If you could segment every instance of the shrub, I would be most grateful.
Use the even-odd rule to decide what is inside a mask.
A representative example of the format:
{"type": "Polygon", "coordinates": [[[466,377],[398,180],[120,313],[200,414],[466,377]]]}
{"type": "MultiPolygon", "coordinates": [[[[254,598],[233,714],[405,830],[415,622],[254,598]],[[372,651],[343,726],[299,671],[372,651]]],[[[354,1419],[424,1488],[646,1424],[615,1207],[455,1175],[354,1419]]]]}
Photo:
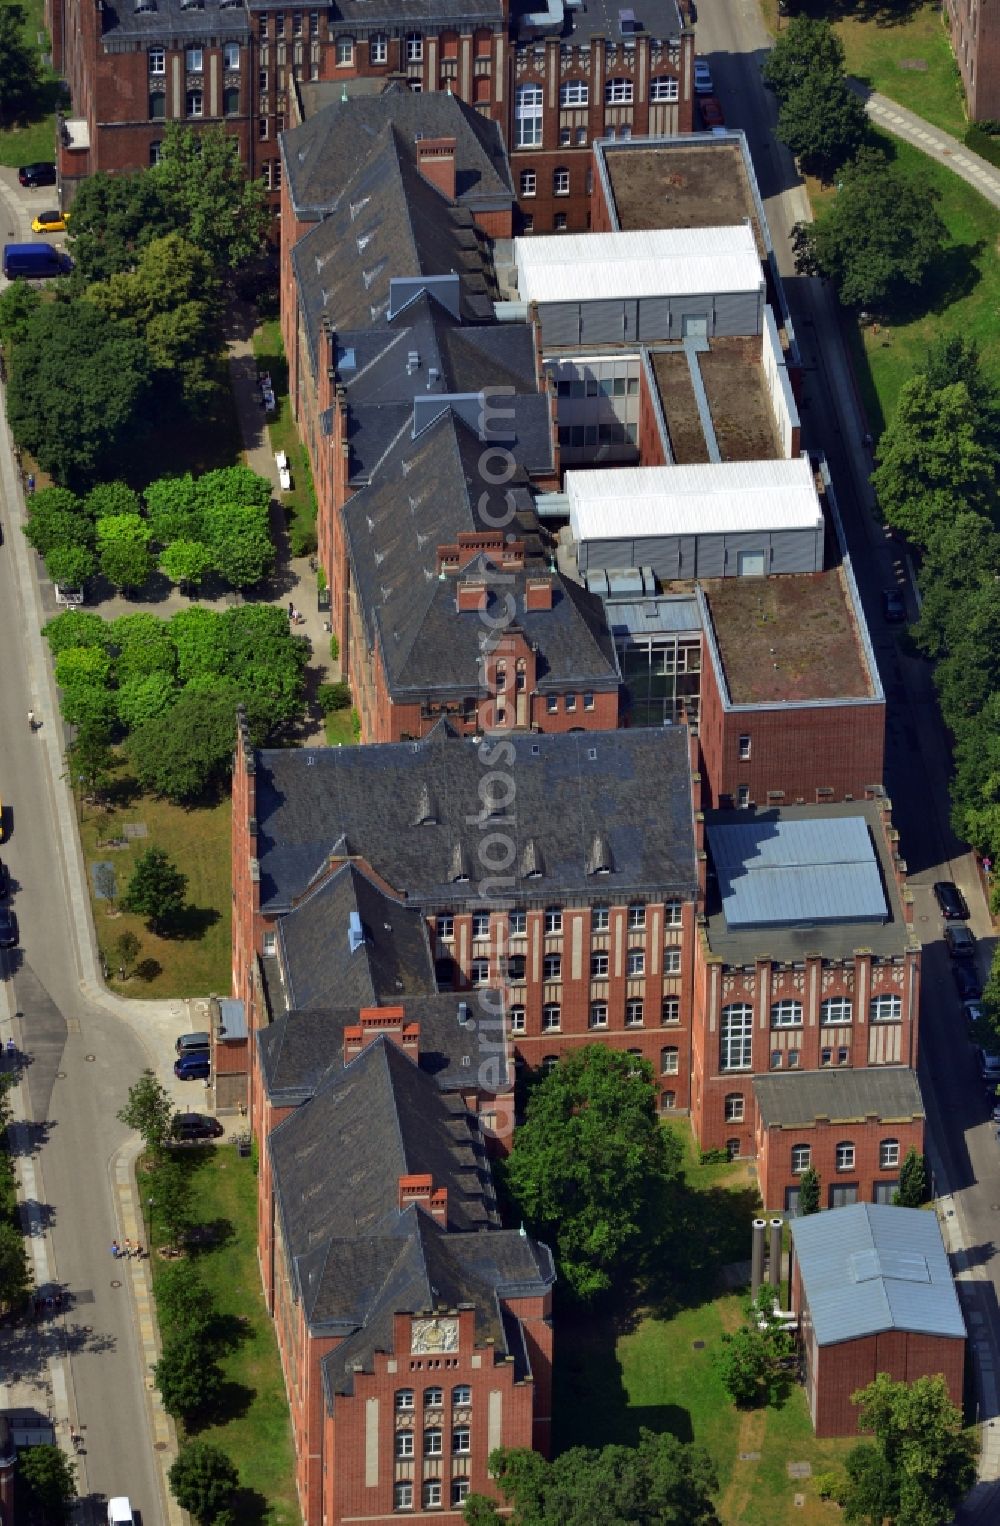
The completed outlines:
{"type": "Polygon", "coordinates": [[[331,683],[325,683],[320,685],[317,692],[317,701],[324,714],[347,709],[351,706],[351,693],[349,685],[345,680],[331,683]]]}
{"type": "Polygon", "coordinates": [[[335,633],[330,636],[330,651],[331,659],[335,662],[339,661],[340,654],[339,639],[335,633]]]}

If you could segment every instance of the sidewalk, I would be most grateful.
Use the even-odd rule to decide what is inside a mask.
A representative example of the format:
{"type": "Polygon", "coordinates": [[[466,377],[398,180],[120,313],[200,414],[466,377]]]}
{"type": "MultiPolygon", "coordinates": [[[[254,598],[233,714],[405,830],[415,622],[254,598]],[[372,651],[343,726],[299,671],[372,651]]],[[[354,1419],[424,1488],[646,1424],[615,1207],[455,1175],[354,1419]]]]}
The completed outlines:
{"type": "Polygon", "coordinates": [[[1000,208],[1000,170],[966,147],[963,143],[885,96],[869,91],[860,81],[848,79],[849,86],[864,102],[868,115],[876,126],[909,143],[962,178],[995,206],[1000,208]]]}

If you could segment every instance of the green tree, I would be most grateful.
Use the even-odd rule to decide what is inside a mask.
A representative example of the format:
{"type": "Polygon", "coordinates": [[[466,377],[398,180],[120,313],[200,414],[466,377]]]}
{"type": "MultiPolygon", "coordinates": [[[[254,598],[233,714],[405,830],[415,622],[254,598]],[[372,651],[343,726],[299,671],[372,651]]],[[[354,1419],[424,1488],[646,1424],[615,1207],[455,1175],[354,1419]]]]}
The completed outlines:
{"type": "Polygon", "coordinates": [[[961,597],[961,613],[964,623],[935,669],[935,681],[944,717],[959,745],[968,730],[976,730],[978,718],[1000,686],[1000,584],[992,582],[983,584],[961,597]]]}
{"type": "Polygon", "coordinates": [[[176,226],[185,229],[185,236],[208,256],[213,268],[234,270],[259,252],[271,219],[262,181],[246,177],[236,141],[221,128],[197,132],[174,121],[167,125],[157,165],[148,172],[170,211],[176,226]]]}
{"type": "Polygon", "coordinates": [[[920,1208],[927,1198],[927,1183],[924,1156],[912,1145],[903,1160],[900,1171],[899,1185],[893,1194],[892,1200],[895,1205],[912,1208],[920,1208]]]}
{"type": "MultiPolygon", "coordinates": [[[[964,1431],[961,1412],[951,1401],[943,1376],[918,1378],[914,1383],[896,1382],[883,1372],[869,1385],[851,1396],[859,1411],[859,1427],[874,1434],[874,1449],[880,1456],[883,1474],[887,1484],[884,1513],[899,1526],[943,1526],[954,1519],[956,1508],[976,1477],[977,1437],[964,1431]]],[[[848,1489],[842,1501],[847,1522],[865,1520],[864,1514],[855,1513],[855,1498],[848,1489]]],[[[858,1471],[870,1484],[877,1470],[873,1460],[866,1459],[858,1471]]]]}
{"type": "MultiPolygon", "coordinates": [[[[179,1249],[182,1245],[193,1220],[192,1189],[189,1173],[176,1157],[161,1156],[150,1183],[153,1202],[152,1214],[155,1209],[155,1225],[166,1233],[168,1249],[179,1249]]],[[[173,1122],[171,1118],[170,1131],[172,1135],[173,1122]]]]}
{"type": "Polygon", "coordinates": [[[108,625],[108,640],[116,654],[116,673],[120,683],[158,673],[167,674],[172,678],[176,672],[177,658],[176,648],[167,623],[151,614],[140,612],[119,617],[108,625]]]}
{"type": "Polygon", "coordinates": [[[185,539],[199,540],[202,532],[202,500],[191,472],[180,476],[163,478],[150,483],[145,490],[144,495],[148,519],[155,541],[163,546],[185,539]]]}
{"type": "MultiPolygon", "coordinates": [[[[12,349],[23,339],[33,316],[40,308],[42,300],[39,290],[28,282],[20,278],[13,281],[0,295],[0,346],[12,349]]],[[[9,15],[9,9],[0,13],[9,15]]]]}
{"type": "Polygon", "coordinates": [[[45,558],[53,549],[72,545],[90,548],[93,544],[93,529],[76,495],[64,488],[48,487],[37,492],[28,500],[28,518],[24,531],[27,541],[45,558]]]}
{"type": "Polygon", "coordinates": [[[934,393],[923,375],[904,383],[891,425],[879,443],[878,464],[872,476],[879,512],[885,522],[904,533],[920,547],[928,546],[959,510],[989,517],[995,504],[994,476],[998,465],[998,453],[980,437],[978,423],[965,384],[958,382],[934,393]]]}
{"type": "Polygon", "coordinates": [[[201,1526],[213,1526],[222,1514],[230,1509],[239,1481],[238,1469],[221,1449],[200,1440],[183,1443],[167,1475],[171,1490],[181,1508],[189,1511],[201,1526]]]}
{"type": "Polygon", "coordinates": [[[810,1165],[799,1177],[799,1212],[801,1216],[808,1216],[814,1214],[820,1210],[820,1177],[818,1172],[810,1165]]]}
{"type": "Polygon", "coordinates": [[[55,547],[49,552],[45,559],[46,572],[51,580],[63,588],[80,588],[94,573],[96,561],[93,553],[81,545],[64,545],[55,547]]]}
{"type": "Polygon", "coordinates": [[[837,169],[857,153],[869,130],[863,102],[849,89],[843,77],[829,73],[820,73],[809,78],[788,93],[783,101],[778,115],[777,134],[799,161],[804,170],[828,180],[837,169]]]}
{"type": "Polygon", "coordinates": [[[139,1133],[149,1154],[155,1158],[161,1155],[169,1135],[174,1108],[169,1094],[150,1069],[146,1069],[129,1090],[128,1102],[115,1116],[127,1127],[139,1133]]]}
{"type": "Polygon", "coordinates": [[[55,661],[55,677],[60,688],[66,691],[81,687],[107,688],[111,666],[110,656],[102,646],[64,648],[57,655],[55,661]]]}
{"type": "Polygon", "coordinates": [[[214,567],[225,580],[238,589],[256,586],[270,573],[274,566],[275,552],[266,517],[256,506],[240,506],[217,504],[204,513],[205,542],[212,552],[214,567]]]}
{"type": "Polygon", "coordinates": [[[125,514],[110,516],[98,521],[96,527],[96,542],[102,573],[113,586],[120,590],[141,587],[149,580],[154,564],[150,549],[151,532],[143,519],[136,515],[125,514]]]}
{"type": "Polygon", "coordinates": [[[169,1334],[164,1338],[161,1357],[154,1367],[154,1380],[165,1409],[169,1415],[186,1423],[197,1417],[210,1414],[219,1397],[223,1379],[218,1362],[206,1354],[200,1338],[183,1329],[169,1334]]]}
{"type": "Polygon", "coordinates": [[[89,518],[94,521],[118,515],[138,515],[141,508],[138,494],[125,483],[120,481],[95,484],[84,500],[84,509],[89,518]]]}
{"type": "Polygon", "coordinates": [[[116,323],[109,322],[87,302],[44,303],[27,323],[23,340],[16,344],[8,390],[8,418],[15,438],[57,482],[70,486],[86,484],[105,474],[126,442],[134,443],[151,422],[144,410],[151,384],[151,366],[144,342],[116,323]]]}
{"type": "Polygon", "coordinates": [[[80,285],[109,279],[115,273],[132,269],[142,249],[174,228],[175,224],[158,184],[146,171],[130,175],[96,173],[79,182],[74,199],[69,242],[80,285]]]}
{"type": "Polygon", "coordinates": [[[253,732],[257,715],[268,716],[268,734],[283,723],[297,719],[302,709],[305,667],[308,661],[308,644],[291,633],[284,610],[271,605],[245,604],[225,611],[220,618],[218,637],[223,659],[223,671],[236,687],[247,710],[253,732]]]}
{"type": "Polygon", "coordinates": [[[148,926],[155,931],[167,928],[177,917],[183,909],[187,887],[187,878],[172,862],[164,849],[152,846],[137,859],[122,905],[124,910],[145,917],[148,926]]]}
{"type": "Polygon", "coordinates": [[[571,1053],[531,1088],[524,1121],[503,1171],[504,1182],[530,1229],[555,1247],[561,1275],[570,1291],[581,1300],[591,1300],[634,1271],[663,1230],[665,1190],[680,1170],[680,1143],[659,1126],[649,1064],[595,1045],[571,1053]]]}
{"type": "Polygon", "coordinates": [[[221,343],[219,292],[214,271],[208,255],[174,231],[149,243],[140,251],[134,269],[112,275],[107,281],[92,284],[85,295],[102,313],[144,339],[154,370],[173,379],[189,406],[208,403],[219,388],[210,364],[221,343]]]}
{"type": "Polygon", "coordinates": [[[468,1495],[464,1504],[462,1518],[466,1526],[504,1526],[512,1518],[501,1515],[494,1502],[485,1496],[473,1493],[468,1495]]]}
{"type": "Polygon", "coordinates": [[[168,1262],[160,1269],[157,1280],[156,1299],[158,1317],[161,1328],[173,1331],[183,1329],[207,1342],[212,1316],[211,1297],[203,1281],[189,1262],[168,1262]]]}
{"type": "Polygon", "coordinates": [[[209,547],[195,540],[183,539],[172,542],[161,554],[159,560],[160,568],[172,583],[182,588],[199,589],[205,577],[213,568],[216,558],[209,547]]]}
{"type": "Polygon", "coordinates": [[[129,760],[142,788],[178,802],[192,801],[203,796],[226,777],[234,741],[236,711],[240,697],[231,683],[216,681],[211,689],[184,689],[168,711],[151,717],[137,727],[125,744],[129,760]]]}
{"type": "Polygon", "coordinates": [[[921,594],[921,613],[913,632],[915,641],[926,656],[937,660],[949,650],[961,628],[961,610],[965,595],[994,578],[994,569],[1000,567],[1000,538],[989,519],[975,511],[958,508],[950,518],[935,522],[925,546],[918,577],[921,594]]]}
{"type": "Polygon", "coordinates": [[[115,940],[114,951],[127,978],[131,971],[141,951],[142,946],[138,937],[132,931],[125,931],[115,940]]]}
{"type": "Polygon", "coordinates": [[[206,676],[222,676],[224,660],[220,647],[220,632],[222,616],[204,606],[194,605],[173,615],[169,622],[169,631],[177,649],[178,659],[177,672],[179,680],[186,684],[206,676]]]}
{"type": "Polygon", "coordinates": [[[129,679],[117,691],[117,711],[122,724],[129,731],[136,731],[147,722],[165,713],[176,701],[179,691],[174,681],[168,673],[156,672],[150,674],[129,679]]]}
{"type": "Polygon", "coordinates": [[[863,149],[852,165],[843,169],[841,191],[817,223],[795,225],[793,236],[797,268],[801,273],[819,274],[833,280],[844,305],[880,311],[926,287],[932,265],[942,256],[948,233],[934,205],[940,196],[935,187],[904,172],[875,152],[863,149]]]}
{"type": "Polygon", "coordinates": [[[818,77],[842,78],[844,71],[844,48],[828,21],[802,15],[794,17],[779,34],[761,69],[763,81],[775,91],[780,101],[784,101],[795,91],[818,77]]]}
{"type": "MultiPolygon", "coordinates": [[[[512,1526],[620,1526],[719,1526],[712,1497],[719,1487],[714,1466],[703,1448],[684,1444],[668,1432],[657,1434],[642,1428],[636,1448],[612,1444],[599,1449],[576,1447],[548,1462],[537,1453],[504,1448],[490,1453],[489,1468],[506,1502],[513,1507],[512,1526]]],[[[487,1526],[491,1521],[488,1503],[480,1496],[465,1518],[487,1526]]]]}
{"type": "Polygon", "coordinates": [[[24,1299],[30,1286],[30,1279],[23,1237],[19,1229],[12,1223],[0,1222],[0,1308],[9,1309],[17,1307],[24,1299]]]}
{"type": "Polygon", "coordinates": [[[736,1406],[746,1409],[779,1404],[788,1390],[787,1364],[794,1350],[794,1341],[789,1331],[776,1317],[776,1290],[764,1284],[752,1302],[747,1304],[745,1324],[735,1332],[722,1334],[721,1348],[714,1354],[722,1382],[736,1406]]]}
{"type": "Polygon", "coordinates": [[[69,647],[99,647],[105,645],[108,629],[105,621],[97,614],[78,609],[70,609],[62,612],[47,622],[42,632],[49,643],[50,649],[54,657],[69,647]]]}
{"type": "Polygon", "coordinates": [[[61,714],[66,723],[79,729],[111,736],[117,720],[116,698],[114,693],[104,686],[94,683],[80,682],[62,690],[60,701],[61,714]]]}
{"type": "Polygon", "coordinates": [[[929,347],[922,371],[932,392],[940,391],[949,386],[959,382],[964,384],[976,415],[991,438],[996,434],[998,400],[996,388],[983,371],[978,343],[962,334],[941,333],[929,347]]]}
{"type": "Polygon", "coordinates": [[[29,117],[40,111],[42,80],[38,51],[26,41],[27,20],[24,7],[8,0],[0,10],[0,125],[6,126],[27,121],[29,117]]]}
{"type": "Polygon", "coordinates": [[[850,1525],[857,1522],[862,1526],[882,1526],[892,1507],[893,1491],[891,1481],[886,1474],[883,1455],[880,1448],[869,1443],[858,1443],[845,1458],[846,1483],[837,1491],[836,1497],[843,1510],[844,1520],[850,1525]]]}
{"type": "Polygon", "coordinates": [[[59,1526],[68,1519],[70,1505],[76,1496],[75,1466],[56,1444],[41,1444],[19,1449],[15,1476],[15,1490],[17,1518],[41,1526],[59,1526]]]}
{"type": "Polygon", "coordinates": [[[79,730],[76,737],[67,749],[66,760],[70,781],[73,786],[99,797],[111,782],[116,760],[106,732],[91,726],[79,730]]]}

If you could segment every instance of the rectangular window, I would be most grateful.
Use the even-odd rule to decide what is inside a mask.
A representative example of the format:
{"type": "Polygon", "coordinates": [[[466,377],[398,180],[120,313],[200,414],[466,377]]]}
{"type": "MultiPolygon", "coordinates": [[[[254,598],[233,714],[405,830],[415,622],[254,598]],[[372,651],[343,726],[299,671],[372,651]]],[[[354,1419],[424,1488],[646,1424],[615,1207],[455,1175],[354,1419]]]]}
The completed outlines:
{"type": "Polygon", "coordinates": [[[200,47],[189,47],[186,51],[186,70],[190,73],[199,73],[203,72],[203,49],[200,47]]]}
{"type": "Polygon", "coordinates": [[[671,997],[663,999],[661,1007],[661,1022],[664,1024],[673,1024],[678,1023],[680,1019],[679,1004],[679,999],[671,997]]]}
{"type": "Polygon", "coordinates": [[[467,1385],[456,1385],[452,1391],[452,1402],[453,1406],[460,1407],[469,1406],[472,1401],[472,1394],[471,1387],[467,1385]]]}
{"type": "Polygon", "coordinates": [[[512,1034],[524,1034],[526,1023],[525,1008],[522,1006],[513,1006],[510,1010],[510,1024],[512,1034]]]}
{"type": "Polygon", "coordinates": [[[608,1027],[608,1007],[606,1003],[591,1003],[589,1017],[589,1025],[592,1029],[608,1027]]]}
{"type": "Polygon", "coordinates": [[[535,171],[523,171],[520,177],[520,195],[523,197],[532,197],[536,195],[537,187],[537,176],[535,171]]]}
{"type": "Polygon", "coordinates": [[[548,1004],[543,1008],[542,1021],[542,1032],[549,1032],[558,1031],[561,1024],[561,1010],[559,1006],[554,1004],[548,1004]]]}
{"type": "Polygon", "coordinates": [[[508,921],[508,933],[510,937],[520,937],[526,935],[527,915],[525,910],[521,909],[510,910],[508,921]]]}
{"type": "Polygon", "coordinates": [[[431,1479],[424,1482],[422,1496],[423,1506],[433,1508],[440,1507],[442,1502],[442,1485],[440,1480],[431,1479]]]}
{"type": "Polygon", "coordinates": [[[593,692],[585,692],[583,695],[583,707],[585,711],[593,711],[595,707],[595,700],[593,692]]]}
{"type": "Polygon", "coordinates": [[[659,76],[651,80],[650,97],[651,102],[673,102],[679,99],[679,82],[675,77],[659,76]]]}
{"type": "Polygon", "coordinates": [[[188,91],[186,98],[186,113],[189,118],[201,118],[203,115],[203,91],[188,91]]]}
{"type": "Polygon", "coordinates": [[[899,1166],[899,1142],[895,1140],[883,1140],[880,1145],[880,1169],[887,1169],[899,1166]]]}
{"type": "Polygon", "coordinates": [[[151,93],[149,97],[149,116],[151,120],[161,120],[165,119],[165,105],[166,97],[164,91],[158,90],[151,93]]]}
{"type": "Polygon", "coordinates": [[[470,1481],[465,1478],[457,1478],[452,1481],[451,1490],[451,1502],[453,1506],[461,1506],[467,1500],[470,1490],[470,1481]]]}
{"type": "Polygon", "coordinates": [[[452,1439],[452,1454],[467,1454],[471,1452],[471,1431],[466,1427],[454,1428],[452,1439]]]}
{"type": "Polygon", "coordinates": [[[832,1065],[833,1056],[833,1052],[831,1048],[823,1048],[821,1051],[821,1066],[827,1067],[832,1065]]]}
{"type": "Polygon", "coordinates": [[[554,714],[558,712],[558,696],[551,695],[546,698],[546,709],[549,714],[554,714]]]}
{"type": "Polygon", "coordinates": [[[426,1429],[424,1433],[423,1455],[428,1457],[442,1455],[443,1451],[443,1439],[442,1432],[438,1429],[426,1429]]]}
{"type": "Polygon", "coordinates": [[[483,939],[489,937],[490,927],[490,917],[488,912],[478,912],[472,914],[472,935],[474,939],[483,939]]]}
{"type": "Polygon", "coordinates": [[[149,72],[153,75],[165,75],[165,50],[162,48],[151,48],[148,55],[149,65],[149,72]]]}
{"type": "Polygon", "coordinates": [[[553,225],[554,231],[567,231],[568,223],[567,215],[563,213],[557,213],[554,218],[553,225]]]}
{"type": "Polygon", "coordinates": [[[626,1004],[625,1021],[627,1026],[641,1026],[643,1023],[643,1004],[642,1000],[629,1000],[626,1004]]]}
{"type": "Polygon", "coordinates": [[[570,693],[565,696],[565,708],[567,712],[575,712],[577,705],[577,695],[570,693]]]}
{"type": "Polygon", "coordinates": [[[661,1073],[666,1074],[677,1074],[679,1070],[679,1050],[675,1047],[665,1047],[661,1052],[661,1073]]]}
{"type": "Polygon", "coordinates": [[[423,39],[421,35],[411,33],[406,36],[405,43],[405,51],[406,61],[411,63],[423,61],[423,39]]]}
{"type": "Polygon", "coordinates": [[[589,101],[589,86],[586,81],[577,79],[564,82],[560,88],[560,107],[586,106],[589,101]]]}
{"type": "Polygon", "coordinates": [[[739,735],[738,744],[738,756],[740,760],[749,760],[751,756],[751,738],[749,734],[739,735]]]}
{"type": "Polygon", "coordinates": [[[681,949],[676,946],[667,946],[664,951],[664,975],[678,975],[681,971],[681,949]]]}
{"type": "Polygon", "coordinates": [[[529,84],[517,87],[515,94],[515,148],[540,147],[542,140],[543,94],[541,85],[529,84]]]}
{"type": "Polygon", "coordinates": [[[557,980],[561,979],[561,956],[557,954],[549,954],[544,957],[543,964],[543,979],[548,980],[557,980]]]}
{"type": "Polygon", "coordinates": [[[724,1071],[750,1069],[752,1050],[752,1008],[749,1004],[739,1003],[723,1009],[721,1025],[720,1050],[720,1068],[724,1071]]]}
{"type": "Polygon", "coordinates": [[[471,984],[475,988],[485,987],[489,981],[489,962],[485,959],[476,959],[471,962],[470,971],[471,984]]]}
{"type": "Polygon", "coordinates": [[[563,916],[561,908],[551,907],[546,908],[544,922],[544,929],[546,933],[561,933],[563,925],[563,916]]]}
{"type": "Polygon", "coordinates": [[[398,1431],[395,1437],[395,1454],[397,1458],[408,1458],[414,1456],[414,1437],[412,1431],[398,1431]]]}
{"type": "Polygon", "coordinates": [[[743,1122],[745,1114],[745,1099],[742,1094],[728,1094],[725,1099],[724,1108],[725,1112],[725,1121],[729,1123],[743,1122]]]}
{"type": "Polygon", "coordinates": [[[599,952],[591,953],[590,970],[591,978],[606,978],[609,973],[609,957],[608,952],[599,952]]]}
{"type": "Polygon", "coordinates": [[[369,38],[369,61],[374,64],[385,64],[388,59],[388,38],[382,33],[369,38]]]}
{"type": "Polygon", "coordinates": [[[810,1167],[811,1159],[811,1148],[807,1145],[798,1145],[792,1147],[791,1156],[791,1170],[793,1174],[801,1174],[810,1167]]]}
{"type": "Polygon", "coordinates": [[[284,15],[278,15],[275,19],[275,34],[276,38],[283,38],[285,35],[285,19],[284,15]]]}
{"type": "Polygon", "coordinates": [[[628,915],[627,924],[629,929],[637,929],[644,928],[646,924],[646,908],[644,904],[633,904],[628,907],[628,915]]]}
{"type": "Polygon", "coordinates": [[[336,50],[336,62],[338,67],[352,66],[354,59],[354,43],[353,38],[342,37],[337,39],[336,50]]]}
{"type": "Polygon", "coordinates": [[[413,1485],[411,1481],[401,1481],[394,1484],[394,1510],[411,1510],[413,1506],[413,1485]]]}
{"type": "Polygon", "coordinates": [[[439,940],[451,940],[454,936],[454,917],[450,914],[439,914],[436,919],[436,934],[439,940]]]}
{"type": "Polygon", "coordinates": [[[616,78],[607,81],[605,88],[605,101],[609,104],[631,103],[633,99],[633,83],[631,79],[625,78],[616,78]]]}
{"type": "Polygon", "coordinates": [[[846,1047],[839,1047],[837,1055],[837,1062],[839,1066],[845,1066],[849,1063],[850,1055],[850,1050],[846,1047]]]}
{"type": "Polygon", "coordinates": [[[553,193],[556,195],[569,195],[570,191],[570,174],[569,169],[561,168],[555,171],[553,175],[553,193]]]}
{"type": "Polygon", "coordinates": [[[301,12],[293,12],[293,36],[300,37],[303,32],[303,16],[301,12]]]}
{"type": "Polygon", "coordinates": [[[608,931],[609,927],[610,908],[606,907],[593,907],[591,914],[591,928],[592,932],[608,931]]]}
{"type": "Polygon", "coordinates": [[[533,215],[524,215],[522,219],[522,233],[529,234],[533,232],[533,215]]]}
{"type": "Polygon", "coordinates": [[[224,68],[231,71],[237,71],[240,67],[240,48],[238,43],[225,43],[223,47],[223,58],[224,68]]]}
{"type": "Polygon", "coordinates": [[[629,950],[627,954],[627,976],[642,976],[645,972],[645,955],[643,950],[629,950]]]}
{"type": "Polygon", "coordinates": [[[682,902],[678,900],[666,902],[664,907],[665,917],[665,922],[668,927],[680,927],[682,922],[682,902]]]}
{"type": "Polygon", "coordinates": [[[259,135],[259,139],[263,141],[267,140],[269,136],[269,124],[267,116],[259,118],[259,125],[258,129],[259,135]]]}

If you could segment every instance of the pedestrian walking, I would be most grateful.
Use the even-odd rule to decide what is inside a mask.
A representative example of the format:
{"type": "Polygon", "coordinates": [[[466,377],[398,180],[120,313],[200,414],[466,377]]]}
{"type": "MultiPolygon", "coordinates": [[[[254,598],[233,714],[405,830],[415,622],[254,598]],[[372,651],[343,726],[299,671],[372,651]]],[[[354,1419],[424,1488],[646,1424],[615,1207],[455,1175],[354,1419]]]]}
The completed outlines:
{"type": "Polygon", "coordinates": [[[6,1044],[6,1054],[12,1058],[17,1054],[16,1045],[14,1040],[12,1037],[8,1037],[6,1044]]]}
{"type": "Polygon", "coordinates": [[[293,602],[290,601],[288,605],[288,616],[291,621],[294,617],[295,611],[293,602]]]}
{"type": "Polygon", "coordinates": [[[29,473],[27,479],[27,490],[29,495],[34,494],[35,488],[35,479],[34,475],[29,473]]]}
{"type": "Polygon", "coordinates": [[[136,1242],[134,1251],[134,1255],[136,1259],[141,1261],[145,1254],[145,1252],[141,1242],[136,1242]]]}
{"type": "Polygon", "coordinates": [[[124,1253],[127,1258],[131,1258],[133,1254],[133,1244],[130,1238],[125,1238],[124,1245],[124,1253]]]}
{"type": "Polygon", "coordinates": [[[117,1241],[118,1240],[113,1240],[111,1246],[111,1252],[112,1258],[116,1260],[120,1258],[121,1254],[121,1249],[117,1241]]]}

